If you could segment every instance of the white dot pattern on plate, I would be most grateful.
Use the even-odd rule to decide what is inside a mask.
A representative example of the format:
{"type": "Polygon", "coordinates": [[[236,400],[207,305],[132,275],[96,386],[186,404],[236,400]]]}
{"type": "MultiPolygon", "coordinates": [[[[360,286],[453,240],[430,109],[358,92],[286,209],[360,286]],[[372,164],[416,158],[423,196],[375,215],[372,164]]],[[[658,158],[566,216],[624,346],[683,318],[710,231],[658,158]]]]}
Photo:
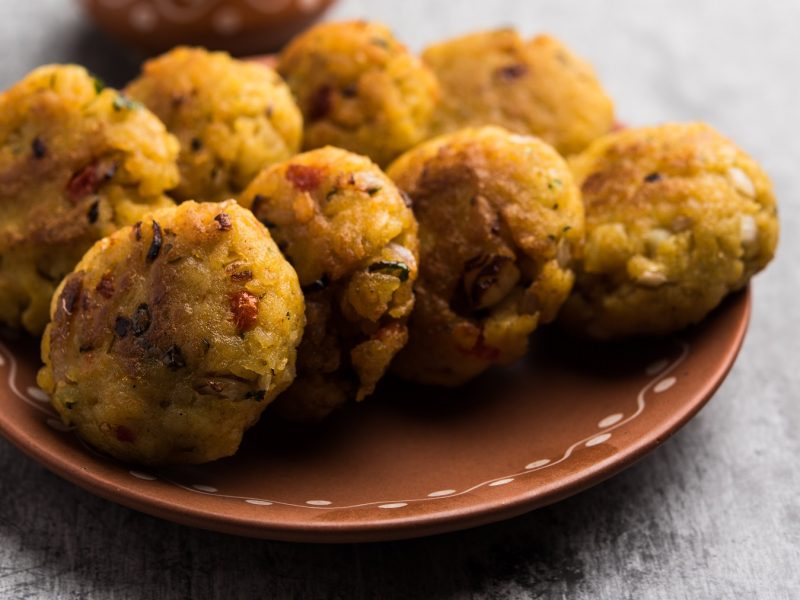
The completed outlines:
{"type": "Polygon", "coordinates": [[[436,491],[430,493],[426,496],[433,498],[445,496],[450,495],[456,492],[456,490],[452,489],[446,489],[442,490],[436,491]]]}
{"type": "Polygon", "coordinates": [[[668,377],[663,379],[656,384],[653,389],[657,393],[661,393],[671,388],[676,382],[676,377],[668,377]]]}
{"type": "Polygon", "coordinates": [[[100,0],[100,4],[108,7],[109,8],[116,9],[121,8],[127,4],[128,4],[133,0],[100,0]]]}
{"type": "Polygon", "coordinates": [[[53,418],[48,418],[46,421],[47,424],[55,430],[65,432],[70,430],[70,427],[66,425],[61,421],[57,419],[53,418]]]}
{"type": "Polygon", "coordinates": [[[506,478],[498,480],[497,480],[487,484],[491,487],[495,487],[505,485],[510,483],[515,480],[513,479],[515,478],[506,478]]]}
{"type": "MultiPolygon", "coordinates": [[[[655,361],[647,370],[654,378],[639,391],[638,410],[627,417],[628,420],[635,419],[645,408],[645,398],[648,391],[660,393],[672,387],[678,380],[673,376],[665,376],[667,371],[671,371],[689,355],[689,346],[681,341],[682,352],[677,358],[669,361],[655,361]]],[[[563,456],[557,460],[539,459],[527,464],[524,472],[501,478],[483,482],[475,485],[461,493],[465,493],[483,486],[494,487],[507,485],[526,472],[547,466],[551,466],[563,462],[577,446],[593,447],[607,441],[612,437],[611,432],[603,432],[584,441],[578,441],[568,448],[563,456]]],[[[36,386],[24,387],[25,393],[15,386],[13,375],[17,372],[14,356],[4,344],[0,343],[0,366],[10,364],[9,382],[12,391],[19,399],[40,411],[45,411],[41,403],[48,399],[46,394],[36,386]]],[[[386,509],[402,508],[414,502],[460,494],[454,489],[447,488],[431,492],[425,497],[400,501],[387,500],[368,502],[341,507],[345,508],[368,507],[386,509]]],[[[275,504],[283,504],[296,507],[326,507],[332,505],[331,501],[318,499],[308,500],[301,504],[294,504],[263,499],[228,495],[221,493],[216,497],[225,497],[256,506],[271,506],[275,504]]],[[[185,485],[166,478],[163,483],[175,485],[191,492],[216,495],[220,490],[209,485],[199,484],[185,485]]],[[[624,413],[615,413],[602,418],[597,425],[601,428],[611,427],[626,418],[624,413]]],[[[161,481],[161,477],[142,471],[131,470],[129,475],[145,481],[161,481]]],[[[74,427],[65,426],[59,419],[50,417],[44,420],[51,427],[60,431],[72,431],[74,427]]]]}
{"type": "Polygon", "coordinates": [[[250,6],[263,13],[270,14],[278,13],[287,7],[291,2],[291,0],[246,0],[250,6]]]}
{"type": "Polygon", "coordinates": [[[217,493],[218,489],[214,487],[202,484],[192,484],[191,487],[196,490],[201,492],[210,493],[217,493]]]}
{"type": "Polygon", "coordinates": [[[233,35],[241,31],[242,25],[242,18],[239,12],[235,9],[231,7],[223,7],[212,17],[212,26],[217,33],[228,36],[233,35]]]}
{"type": "Polygon", "coordinates": [[[669,363],[667,359],[659,359],[648,366],[645,370],[647,375],[654,375],[662,371],[666,368],[669,363]]]}
{"type": "Polygon", "coordinates": [[[269,501],[257,499],[245,499],[245,502],[252,505],[261,506],[271,506],[273,503],[269,501]]]}
{"type": "Polygon", "coordinates": [[[158,16],[152,6],[142,3],[140,3],[131,8],[129,15],[129,20],[133,29],[144,33],[151,32],[157,27],[158,16]]]}
{"type": "Polygon", "coordinates": [[[207,15],[209,10],[217,5],[227,3],[229,0],[150,0],[158,11],[161,17],[174,22],[187,23],[197,21],[207,15]]]}
{"type": "Polygon", "coordinates": [[[616,413],[608,416],[598,422],[598,428],[604,428],[612,426],[621,421],[624,415],[620,413],[616,413]]]}
{"type": "Polygon", "coordinates": [[[297,4],[300,10],[304,12],[312,12],[318,8],[321,3],[321,0],[298,0],[297,4]]]}
{"type": "Polygon", "coordinates": [[[588,440],[585,444],[586,447],[592,447],[601,444],[605,442],[612,437],[610,433],[605,433],[594,437],[588,440]]]}
{"type": "Polygon", "coordinates": [[[49,402],[50,398],[48,394],[36,386],[30,386],[27,388],[27,392],[30,397],[38,401],[45,402],[49,402]]]}

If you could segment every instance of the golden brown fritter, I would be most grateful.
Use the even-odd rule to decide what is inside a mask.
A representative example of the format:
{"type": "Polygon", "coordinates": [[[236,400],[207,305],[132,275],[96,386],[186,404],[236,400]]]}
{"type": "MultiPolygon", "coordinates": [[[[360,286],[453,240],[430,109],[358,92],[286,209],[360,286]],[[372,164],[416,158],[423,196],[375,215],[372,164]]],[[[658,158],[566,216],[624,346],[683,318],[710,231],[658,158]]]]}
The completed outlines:
{"type": "Polygon", "coordinates": [[[590,66],[551,36],[541,35],[526,43],[512,28],[475,33],[433,45],[425,50],[422,57],[439,79],[442,90],[442,100],[437,110],[435,129],[440,134],[469,126],[498,125],[518,133],[537,135],[566,155],[580,151],[594,139],[608,132],[613,125],[613,105],[590,66]]]}
{"type": "Polygon", "coordinates": [[[301,339],[304,322],[303,298],[295,272],[281,255],[266,229],[247,211],[231,200],[222,204],[185,202],[179,206],[161,210],[95,244],[59,288],[51,304],[52,320],[42,341],[42,358],[45,364],[38,376],[39,385],[52,396],[52,404],[64,420],[92,445],[120,459],[143,464],[202,463],[235,453],[245,429],[253,425],[266,406],[294,377],[295,349],[301,339]]]}
{"type": "Polygon", "coordinates": [[[729,292],[745,287],[751,276],[765,267],[774,254],[778,235],[776,204],[768,176],[750,157],[706,124],[669,124],[661,126],[626,130],[601,138],[570,163],[577,181],[582,188],[586,209],[587,231],[585,250],[573,295],[565,306],[562,320],[570,329],[597,338],[611,338],[636,334],[667,334],[703,319],[729,292]]]}
{"type": "Polygon", "coordinates": [[[305,293],[307,325],[298,356],[298,379],[278,400],[276,406],[285,416],[297,420],[318,420],[351,398],[361,400],[371,393],[393,357],[406,342],[407,330],[405,323],[414,302],[412,288],[417,276],[418,246],[416,221],[404,198],[389,178],[368,159],[337,148],[327,147],[299,155],[289,161],[267,169],[249,187],[240,198],[270,230],[274,238],[297,271],[305,293]]]}
{"type": "Polygon", "coordinates": [[[0,323],[39,335],[48,321],[48,307],[53,291],[93,242],[124,225],[131,224],[155,208],[173,204],[162,193],[177,183],[178,173],[175,163],[179,145],[152,113],[113,90],[105,88],[81,67],[52,65],[38,68],[0,96],[0,323]]]}
{"type": "Polygon", "coordinates": [[[145,63],[142,75],[127,86],[127,94],[143,103],[158,116],[182,144],[178,161],[182,180],[172,195],[179,200],[221,201],[238,195],[264,167],[292,156],[299,150],[302,134],[302,118],[287,85],[275,71],[263,64],[239,61],[222,52],[211,52],[198,48],[180,47],[145,63]]]}
{"type": "Polygon", "coordinates": [[[583,206],[565,161],[550,147],[534,137],[517,135],[496,127],[465,130],[436,138],[403,155],[389,168],[388,175],[410,195],[419,224],[420,250],[420,276],[415,289],[416,306],[411,318],[409,343],[394,362],[400,375],[419,382],[446,385],[460,385],[495,364],[508,364],[524,355],[529,334],[540,324],[551,321],[568,295],[573,282],[571,259],[579,249],[583,233],[583,206]]]}
{"type": "Polygon", "coordinates": [[[289,44],[280,56],[279,70],[291,88],[303,112],[305,123],[304,148],[311,149],[331,144],[369,157],[383,167],[398,155],[427,137],[431,117],[439,95],[437,82],[428,68],[395,39],[387,27],[381,24],[356,21],[320,24],[312,28],[289,44]]]}

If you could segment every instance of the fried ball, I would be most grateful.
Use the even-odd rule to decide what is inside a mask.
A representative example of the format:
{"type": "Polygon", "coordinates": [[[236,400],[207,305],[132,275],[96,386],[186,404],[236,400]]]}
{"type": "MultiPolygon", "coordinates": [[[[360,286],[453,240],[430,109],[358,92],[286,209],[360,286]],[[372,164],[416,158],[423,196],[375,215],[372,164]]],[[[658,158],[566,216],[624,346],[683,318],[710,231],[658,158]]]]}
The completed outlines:
{"type": "Polygon", "coordinates": [[[327,147],[299,155],[287,162],[267,169],[245,191],[241,199],[270,230],[274,238],[297,271],[305,293],[307,325],[298,356],[298,379],[276,402],[276,408],[291,420],[319,420],[352,398],[360,401],[371,393],[393,357],[407,341],[406,320],[413,306],[413,285],[417,276],[418,251],[417,224],[404,198],[387,176],[367,158],[337,148],[327,147]]]}
{"type": "Polygon", "coordinates": [[[266,406],[294,377],[295,355],[304,324],[303,298],[296,274],[280,253],[266,229],[247,211],[231,201],[219,204],[189,202],[148,215],[141,223],[122,229],[95,244],[60,286],[51,305],[52,320],[42,341],[43,366],[37,383],[52,396],[52,403],[66,424],[76,426],[78,433],[92,445],[124,461],[146,464],[202,463],[235,453],[245,430],[254,424],[266,406]]]}
{"type": "Polygon", "coordinates": [[[579,266],[575,291],[565,306],[562,321],[574,331],[602,339],[641,334],[666,334],[702,320],[730,292],[744,287],[752,275],[764,268],[773,256],[779,234],[775,200],[768,176],[755,162],[731,142],[706,124],[669,124],[664,126],[625,130],[600,139],[570,163],[577,182],[582,188],[586,210],[587,230],[584,258],[579,266]]]}
{"type": "Polygon", "coordinates": [[[302,134],[302,118],[288,87],[279,75],[266,65],[240,61],[223,52],[211,52],[198,48],[180,47],[145,63],[141,77],[128,85],[127,94],[143,103],[159,117],[180,142],[181,150],[178,162],[181,175],[180,185],[173,191],[173,196],[180,201],[191,199],[213,201],[221,201],[238,195],[264,167],[292,156],[299,150],[302,134]]]}
{"type": "Polygon", "coordinates": [[[312,28],[289,44],[280,57],[279,68],[298,101],[306,122],[304,146],[307,150],[330,144],[366,155],[382,166],[427,137],[429,125],[438,96],[438,85],[430,70],[395,39],[388,28],[381,24],[360,21],[322,24],[312,28]]]}
{"type": "Polygon", "coordinates": [[[463,130],[436,138],[403,155],[389,168],[388,175],[411,197],[419,226],[420,248],[420,276],[415,289],[416,306],[410,321],[410,341],[394,362],[399,375],[419,382],[446,385],[460,385],[495,364],[507,364],[521,357],[526,351],[528,335],[541,323],[551,322],[570,291],[574,277],[570,265],[573,254],[579,250],[583,232],[583,210],[578,191],[563,159],[550,147],[536,138],[518,135],[496,127],[463,130]]]}
{"type": "Polygon", "coordinates": [[[469,126],[498,125],[518,133],[539,136],[565,155],[580,151],[596,138],[608,132],[613,124],[613,105],[590,66],[571,52],[560,41],[543,34],[526,43],[513,29],[501,29],[471,34],[431,46],[424,51],[423,58],[439,79],[442,90],[442,100],[437,111],[435,130],[442,133],[469,126]]]}
{"type": "Polygon", "coordinates": [[[48,320],[48,307],[55,288],[95,241],[124,225],[130,225],[155,208],[173,204],[162,192],[178,183],[178,172],[175,162],[179,146],[160,121],[146,109],[103,85],[80,66],[54,65],[38,68],[0,96],[0,323],[40,335],[48,320]]]}

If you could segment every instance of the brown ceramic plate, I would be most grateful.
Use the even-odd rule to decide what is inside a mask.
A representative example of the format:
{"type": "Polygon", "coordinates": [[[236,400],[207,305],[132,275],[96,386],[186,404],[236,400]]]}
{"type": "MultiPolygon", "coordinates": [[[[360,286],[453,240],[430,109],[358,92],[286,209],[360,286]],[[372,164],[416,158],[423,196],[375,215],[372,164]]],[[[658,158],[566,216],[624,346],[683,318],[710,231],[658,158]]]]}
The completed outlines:
{"type": "Polygon", "coordinates": [[[460,389],[446,390],[414,386],[393,380],[385,381],[374,398],[339,414],[315,430],[292,430],[266,413],[260,424],[248,433],[238,455],[205,466],[146,470],[130,467],[93,452],[62,426],[34,381],[39,362],[34,341],[4,339],[0,345],[0,430],[7,438],[51,470],[94,493],[143,512],[185,524],[242,535],[287,540],[338,542],[406,538],[464,528],[507,518],[556,501],[608,478],[660,444],[693,416],[711,396],[732,366],[745,334],[750,312],[749,292],[734,295],[701,324],[674,337],[616,345],[576,345],[548,331],[536,337],[536,346],[527,358],[511,368],[485,376],[460,389]]]}

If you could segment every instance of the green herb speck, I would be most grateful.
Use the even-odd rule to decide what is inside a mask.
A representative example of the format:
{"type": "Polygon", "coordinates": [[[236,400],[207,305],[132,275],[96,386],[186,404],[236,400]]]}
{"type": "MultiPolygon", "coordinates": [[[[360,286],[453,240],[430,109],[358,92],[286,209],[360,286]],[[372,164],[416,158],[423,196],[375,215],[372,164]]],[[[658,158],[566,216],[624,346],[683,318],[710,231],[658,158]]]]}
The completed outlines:
{"type": "Polygon", "coordinates": [[[103,80],[96,76],[93,76],[92,78],[94,86],[95,91],[98,95],[106,86],[103,80]]]}
{"type": "Polygon", "coordinates": [[[122,94],[118,94],[115,98],[112,105],[114,110],[118,112],[124,110],[134,110],[140,108],[141,104],[134,100],[133,100],[122,94]]]}
{"type": "Polygon", "coordinates": [[[368,271],[372,273],[376,272],[397,277],[402,282],[408,281],[410,268],[405,263],[396,261],[379,261],[369,266],[368,271]]]}

